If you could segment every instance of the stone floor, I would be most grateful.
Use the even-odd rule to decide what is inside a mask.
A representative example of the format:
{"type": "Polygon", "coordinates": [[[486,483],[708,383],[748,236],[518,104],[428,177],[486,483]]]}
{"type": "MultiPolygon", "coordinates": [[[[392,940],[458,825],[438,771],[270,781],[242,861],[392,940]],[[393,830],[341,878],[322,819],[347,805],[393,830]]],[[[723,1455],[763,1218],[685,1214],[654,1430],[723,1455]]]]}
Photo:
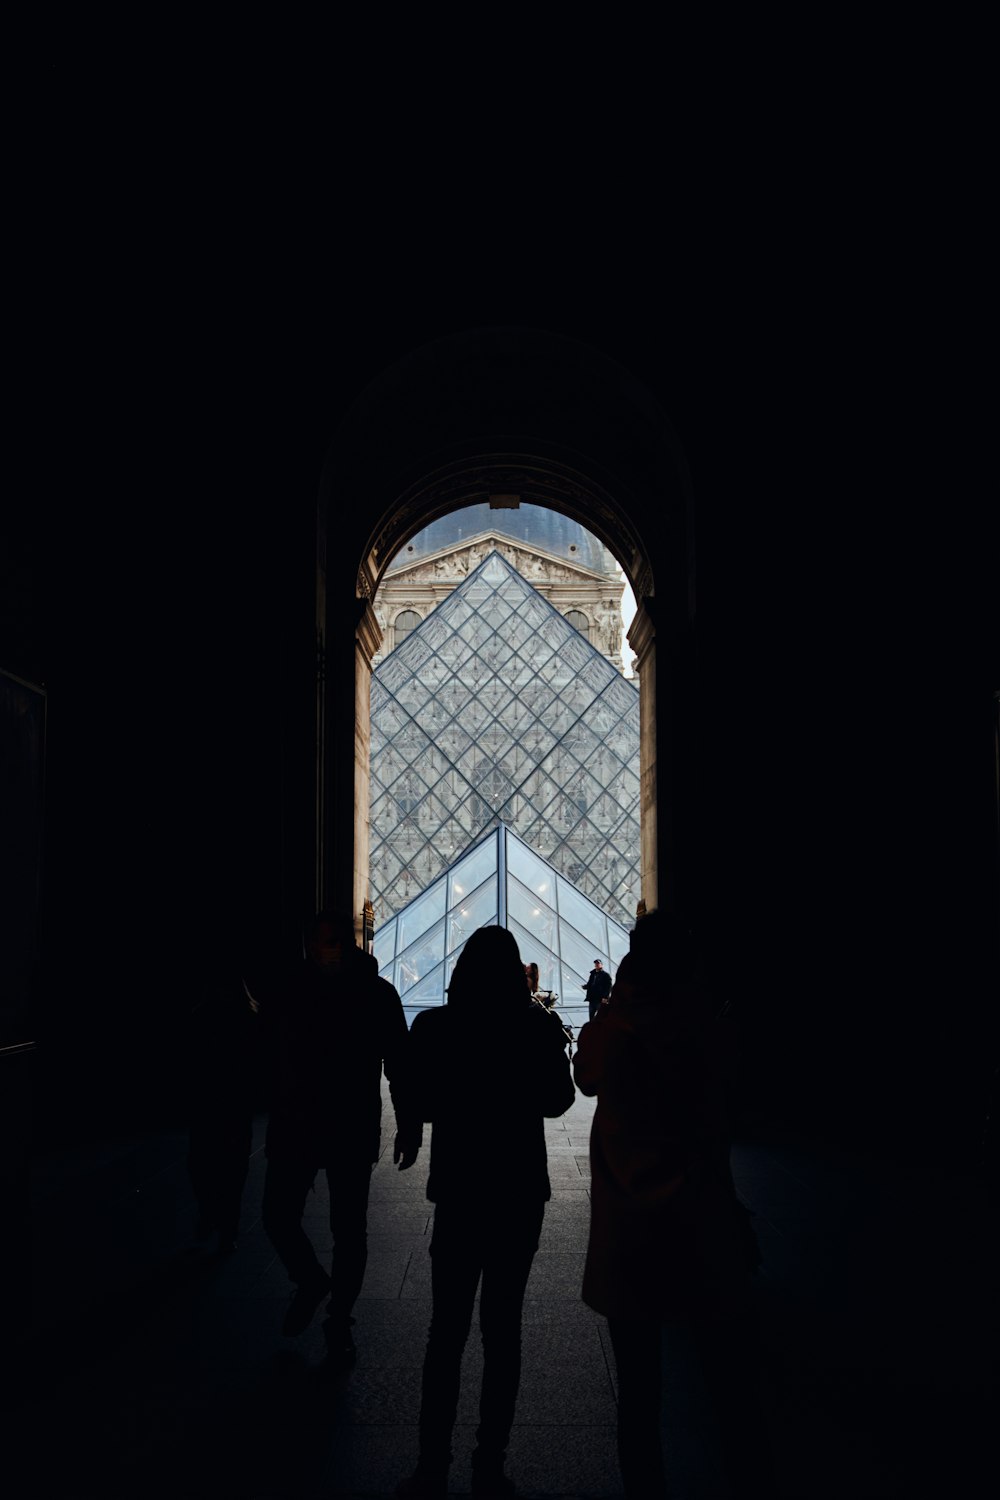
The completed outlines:
{"type": "MultiPolygon", "coordinates": [[[[333,1384],[316,1376],[323,1349],[319,1319],[297,1340],[280,1336],[289,1285],[260,1227],[263,1121],[257,1122],[238,1251],[222,1259],[197,1242],[182,1131],[61,1149],[37,1162],[33,1188],[35,1275],[27,1338],[13,1352],[3,1406],[4,1496],[360,1496],[386,1496],[415,1463],[420,1370],[430,1310],[429,1244],[432,1208],[425,1198],[426,1150],[412,1170],[400,1174],[384,1152],[371,1181],[368,1272],[356,1312],[357,1366],[333,1384]]],[[[995,1230],[989,1185],[973,1170],[930,1168],[835,1150],[773,1131],[733,1146],[737,1186],[752,1209],[765,1261],[756,1282],[765,1335],[764,1399],[778,1456],[781,1497],[938,1496],[961,1500],[994,1493],[995,1230]]],[[[621,1494],[615,1452],[615,1371],[604,1321],[582,1304],[579,1293],[589,1213],[587,1141],[594,1102],[579,1096],[569,1114],[546,1125],[553,1192],[524,1307],[524,1373],[508,1468],[523,1496],[612,1497],[621,1494]]],[[[676,1500],[703,1500],[725,1494],[714,1462],[710,1420],[683,1348],[668,1344],[664,1439],[676,1500]]],[[[467,1493],[481,1356],[475,1328],[468,1345],[451,1484],[455,1494],[467,1493]]],[[[325,1250],[325,1184],[321,1175],[306,1218],[325,1250]]]]}

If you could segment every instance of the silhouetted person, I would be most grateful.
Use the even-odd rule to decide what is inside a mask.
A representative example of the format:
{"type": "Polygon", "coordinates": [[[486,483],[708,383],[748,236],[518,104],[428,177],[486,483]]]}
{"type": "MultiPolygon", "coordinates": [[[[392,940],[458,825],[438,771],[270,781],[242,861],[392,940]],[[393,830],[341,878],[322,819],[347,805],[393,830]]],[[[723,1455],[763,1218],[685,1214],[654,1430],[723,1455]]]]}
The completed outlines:
{"type": "Polygon", "coordinates": [[[481,1495],[514,1495],[514,1489],[503,1470],[520,1380],[522,1303],[550,1192],[543,1118],[563,1115],[575,1096],[561,1027],[555,1017],[529,998],[516,941],[508,930],[490,925],[472,932],[455,966],[446,1005],[418,1013],[411,1027],[415,1097],[423,1120],[433,1122],[427,1195],[435,1204],[432,1244],[432,1317],[423,1369],[418,1470],[396,1489],[399,1496],[445,1495],[460,1382],[461,1363],[479,1283],[484,1366],[471,1491],[481,1495]]]}
{"type": "Polygon", "coordinates": [[[607,1318],[618,1371],[618,1450],[625,1495],[646,1499],[667,1494],[660,1432],[662,1332],[671,1328],[698,1351],[715,1408],[726,1474],[732,1496],[774,1497],[774,1482],[758,1389],[758,1352],[745,1220],[732,1181],[723,1088],[710,1006],[695,977],[691,939],[682,924],[666,914],[652,911],[638,920],[607,1006],[580,1033],[573,1071],[581,1093],[598,1096],[591,1134],[591,1224],[582,1292],[584,1302],[607,1318]]]}
{"type": "Polygon", "coordinates": [[[192,1012],[188,1053],[190,1072],[190,1133],[187,1163],[199,1212],[198,1237],[204,1239],[217,1234],[219,1250],[226,1252],[236,1249],[242,1197],[248,1173],[256,1092],[256,1021],[242,977],[235,967],[210,975],[192,1012]]]}
{"type": "Polygon", "coordinates": [[[524,965],[524,969],[528,993],[533,996],[537,993],[539,984],[539,968],[536,962],[532,961],[524,965]]]}
{"type": "Polygon", "coordinates": [[[581,986],[587,994],[589,1018],[593,1022],[602,1002],[609,997],[612,987],[612,982],[610,974],[604,970],[601,958],[595,958],[593,962],[593,968],[585,984],[581,986]]]}
{"type": "Polygon", "coordinates": [[[356,946],[351,917],[323,911],[311,923],[303,962],[284,984],[258,998],[273,1071],[272,1092],[265,1146],[267,1163],[261,1223],[296,1288],[283,1324],[283,1334],[294,1337],[307,1327],[321,1301],[330,1293],[325,1333],[331,1363],[347,1365],[354,1359],[351,1312],[362,1285],[367,1258],[367,1209],[371,1172],[381,1147],[381,1075],[384,1067],[397,1120],[393,1159],[402,1170],[412,1165],[419,1148],[419,1120],[416,1135],[403,1124],[409,1035],[399,996],[393,986],[378,976],[376,960],[356,946]],[[323,1269],[301,1222],[308,1193],[321,1166],[326,1171],[333,1245],[330,1274],[323,1269]]]}

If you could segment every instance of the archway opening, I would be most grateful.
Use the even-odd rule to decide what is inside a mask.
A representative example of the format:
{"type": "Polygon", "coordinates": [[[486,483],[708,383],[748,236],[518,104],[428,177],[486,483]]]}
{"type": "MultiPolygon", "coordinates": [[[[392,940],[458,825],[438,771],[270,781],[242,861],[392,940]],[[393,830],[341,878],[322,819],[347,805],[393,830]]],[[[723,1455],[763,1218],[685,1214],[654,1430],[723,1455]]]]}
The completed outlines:
{"type": "MultiPolygon", "coordinates": [[[[642,797],[642,787],[655,785],[655,721],[641,709],[641,683],[654,669],[654,633],[643,629],[625,561],[592,530],[586,502],[558,510],[507,491],[499,501],[457,495],[423,527],[410,525],[389,554],[383,524],[381,556],[372,548],[359,571],[359,591],[366,601],[358,631],[356,701],[359,749],[354,818],[355,911],[366,911],[375,928],[434,883],[449,860],[461,857],[489,824],[505,823],[555,860],[562,885],[588,886],[581,900],[592,899],[616,928],[628,930],[641,903],[656,904],[656,803],[642,797]],[[489,596],[494,615],[511,617],[511,603],[499,597],[503,589],[519,588],[537,613],[518,654],[494,631],[494,645],[519,666],[522,694],[512,693],[501,669],[486,674],[492,695],[502,695],[514,722],[489,721],[495,756],[483,752],[483,720],[468,726],[481,737],[473,743],[459,722],[459,711],[469,700],[480,714],[486,695],[456,683],[421,632],[443,600],[489,556],[495,575],[467,586],[489,596]],[[372,721],[372,702],[411,752],[410,760],[386,750],[384,726],[372,721]],[[524,522],[547,516],[549,534],[532,542],[524,522]],[[421,621],[397,643],[394,624],[400,613],[421,621]],[[465,808],[452,818],[459,787],[479,808],[478,819],[465,808]],[[391,760],[391,775],[372,774],[373,760],[383,754],[391,760]],[[530,667],[531,645],[547,662],[547,675],[530,667]],[[383,662],[392,679],[387,687],[375,679],[383,662]],[[642,647],[635,656],[626,635],[629,627],[642,647]],[[435,743],[436,728],[451,737],[447,746],[435,743]],[[523,749],[523,762],[508,774],[523,749]]],[[[466,645],[475,672],[490,654],[466,645]]],[[[480,636],[499,622],[475,619],[480,636]]],[[[459,629],[450,636],[452,656],[463,633],[459,629]]],[[[651,571],[645,563],[643,582],[652,593],[651,571]]],[[[465,620],[476,609],[463,602],[465,620]]]]}
{"type": "Polygon", "coordinates": [[[364,391],[329,450],[320,490],[317,594],[320,670],[317,707],[316,890],[323,899],[361,912],[369,896],[370,700],[373,663],[386,642],[375,611],[376,593],[392,560],[421,529],[472,504],[486,504],[497,510],[539,505],[584,526],[616,557],[637,604],[626,650],[640,687],[640,774],[641,900],[648,906],[675,901],[672,880],[688,880],[693,866],[690,801],[674,794],[690,778],[691,746],[686,741],[693,655],[693,536],[688,479],[666,417],[653,398],[625,371],[587,346],[534,329],[482,329],[445,339],[409,354],[364,391]],[[348,670],[354,685],[353,735],[344,734],[348,670]]]}
{"type": "Polygon", "coordinates": [[[510,503],[501,508],[479,503],[455,511],[415,533],[389,562],[372,604],[384,641],[372,660],[369,809],[369,874],[376,957],[410,1009],[443,1002],[451,971],[472,928],[494,922],[509,927],[540,971],[539,987],[585,1017],[586,1006],[575,998],[596,954],[610,972],[624,952],[640,893],[640,695],[625,642],[624,573],[608,549],[579,523],[543,507],[510,503]],[[391,624],[402,613],[418,615],[416,627],[398,642],[391,624]]]}

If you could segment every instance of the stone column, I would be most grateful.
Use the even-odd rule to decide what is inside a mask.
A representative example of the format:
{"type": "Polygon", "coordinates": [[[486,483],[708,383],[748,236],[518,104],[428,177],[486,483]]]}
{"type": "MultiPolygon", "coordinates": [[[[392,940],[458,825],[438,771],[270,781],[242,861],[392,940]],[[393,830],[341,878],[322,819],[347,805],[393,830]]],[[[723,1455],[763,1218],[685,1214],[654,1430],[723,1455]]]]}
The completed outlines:
{"type": "Polygon", "coordinates": [[[370,692],[374,657],[381,647],[384,638],[370,600],[360,598],[357,602],[359,615],[355,635],[354,756],[354,853],[352,910],[354,914],[359,946],[363,940],[362,929],[363,913],[370,897],[369,874],[370,834],[369,820],[370,804],[370,692]]]}
{"type": "Polygon", "coordinates": [[[635,655],[639,681],[640,745],[641,900],[650,911],[657,906],[659,891],[659,835],[657,729],[657,667],[656,634],[653,612],[655,601],[644,597],[638,603],[636,613],[627,634],[627,640],[635,655]]]}

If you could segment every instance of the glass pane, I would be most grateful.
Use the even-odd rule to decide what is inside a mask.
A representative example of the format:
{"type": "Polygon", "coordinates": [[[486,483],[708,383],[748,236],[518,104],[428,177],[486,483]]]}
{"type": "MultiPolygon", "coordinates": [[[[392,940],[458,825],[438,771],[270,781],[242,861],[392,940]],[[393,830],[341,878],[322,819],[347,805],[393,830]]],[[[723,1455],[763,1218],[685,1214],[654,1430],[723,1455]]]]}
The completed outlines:
{"type": "Polygon", "coordinates": [[[391,962],[395,955],[396,920],[392,919],[377,929],[374,935],[373,952],[381,973],[387,966],[391,966],[391,962]]]}
{"type": "MultiPolygon", "coordinates": [[[[577,674],[585,670],[595,659],[586,639],[570,636],[565,641],[560,650],[560,659],[572,673],[577,674]]],[[[572,621],[568,619],[569,624],[574,624],[574,629],[583,631],[585,638],[588,626],[584,615],[582,625],[577,625],[572,621]]]]}
{"type": "Polygon", "coordinates": [[[530,831],[530,845],[547,860],[551,859],[553,852],[559,847],[560,839],[555,829],[543,819],[538,819],[530,831]]]}
{"type": "Polygon", "coordinates": [[[410,863],[420,888],[426,888],[446,869],[447,861],[443,853],[436,845],[436,841],[426,843],[410,863]]]}
{"type": "Polygon", "coordinates": [[[455,763],[471,743],[470,737],[461,727],[457,720],[453,719],[437,738],[437,745],[451,763],[455,763]]]}
{"type": "Polygon", "coordinates": [[[430,839],[435,837],[444,823],[450,819],[448,811],[433,794],[429,794],[420,804],[416,811],[416,817],[419,828],[426,838],[430,839]]]}
{"type": "Polygon", "coordinates": [[[480,657],[490,672],[498,672],[503,671],[506,663],[511,657],[513,653],[513,648],[502,636],[494,635],[480,649],[480,657]]]}
{"type": "Polygon", "coordinates": [[[451,767],[434,786],[434,793],[449,812],[454,812],[461,803],[469,796],[471,789],[467,779],[457,770],[451,767]]]}
{"type": "Polygon", "coordinates": [[[521,689],[518,695],[521,705],[536,718],[544,715],[556,696],[554,691],[549,685],[539,678],[533,678],[528,684],[521,689]]]}
{"type": "Polygon", "coordinates": [[[493,874],[470,896],[465,898],[449,911],[447,949],[449,953],[463,946],[470,933],[480,927],[495,924],[498,916],[497,897],[497,875],[493,874]]]}
{"type": "Polygon", "coordinates": [[[547,727],[556,738],[561,738],[578,716],[577,712],[557,698],[553,703],[546,716],[547,727]]]}
{"type": "Polygon", "coordinates": [[[539,971],[538,986],[539,990],[559,994],[559,981],[560,969],[557,955],[547,948],[540,946],[536,946],[530,950],[530,958],[524,961],[532,961],[538,964],[539,971]]]}
{"type": "Polygon", "coordinates": [[[454,666],[455,676],[461,684],[472,692],[477,692],[488,684],[490,677],[490,670],[483,659],[470,651],[470,647],[463,640],[461,657],[456,658],[454,666]]]}
{"type": "Polygon", "coordinates": [[[441,616],[453,630],[459,630],[472,613],[472,608],[464,598],[460,590],[456,589],[437,609],[441,616]]]}
{"type": "Polygon", "coordinates": [[[493,716],[490,709],[483,704],[479,699],[473,699],[463,711],[462,722],[464,729],[476,739],[480,735],[486,725],[493,722],[493,716]]]}
{"type": "Polygon", "coordinates": [[[536,941],[542,941],[550,950],[557,947],[557,920],[555,910],[509,874],[507,886],[508,921],[515,920],[535,937],[536,941]]]}
{"type": "MultiPolygon", "coordinates": [[[[445,972],[443,964],[439,964],[426,974],[407,987],[405,994],[405,1008],[413,1007],[414,1014],[418,1008],[424,1008],[429,1005],[438,1005],[444,1002],[444,976],[445,972]]],[[[397,985],[401,998],[404,998],[404,991],[397,985]]]]}
{"type": "Polygon", "coordinates": [[[380,732],[390,739],[394,738],[408,722],[406,712],[396,700],[386,695],[382,703],[373,708],[371,717],[380,732]]]}
{"type": "Polygon", "coordinates": [[[428,650],[439,651],[441,646],[451,635],[451,629],[440,609],[432,612],[419,628],[401,647],[400,651],[408,654],[415,647],[423,647],[425,653],[429,654],[428,650]]]}
{"type": "Polygon", "coordinates": [[[450,636],[438,649],[438,654],[440,658],[452,672],[465,663],[468,656],[468,649],[460,635],[456,634],[450,636]]]}
{"type": "Polygon", "coordinates": [[[470,853],[452,872],[449,878],[449,906],[456,906],[464,896],[477,889],[490,873],[495,873],[497,866],[497,849],[496,838],[485,842],[470,853]]]}
{"type": "Polygon", "coordinates": [[[398,876],[402,867],[400,862],[389,846],[383,844],[377,850],[373,850],[371,865],[373,877],[377,873],[380,883],[383,887],[398,876]]]}
{"type": "Polygon", "coordinates": [[[558,993],[558,964],[555,955],[540,940],[537,933],[509,917],[508,927],[517,942],[522,963],[536,962],[539,968],[539,989],[555,989],[558,993]]]}
{"type": "Polygon", "coordinates": [[[390,794],[404,814],[412,811],[427,792],[427,786],[412,768],[409,768],[390,785],[390,794]]]}
{"type": "Polygon", "coordinates": [[[595,953],[604,951],[606,942],[606,920],[603,912],[586,899],[566,880],[560,876],[557,880],[558,907],[560,916],[567,920],[585,940],[595,946],[595,953]]]}
{"type": "Polygon", "coordinates": [[[516,741],[503,756],[499,757],[497,763],[499,767],[508,777],[516,787],[535,767],[534,758],[516,741]]]}
{"type": "Polygon", "coordinates": [[[432,654],[420,669],[420,679],[430,690],[435,691],[450,680],[451,672],[438,655],[432,654]]]}
{"type": "MultiPolygon", "coordinates": [[[[446,882],[442,880],[415,900],[407,910],[399,918],[400,927],[398,943],[400,949],[405,949],[444,915],[446,895],[446,882]]],[[[443,950],[438,956],[437,962],[443,958],[443,950]]]]}
{"type": "Polygon", "coordinates": [[[505,824],[527,843],[537,848],[538,844],[533,833],[535,826],[539,821],[532,805],[518,794],[506,803],[501,811],[501,815],[505,824]]]}
{"type": "Polygon", "coordinates": [[[377,702],[381,703],[383,690],[387,689],[391,694],[396,695],[402,684],[406,682],[410,674],[410,668],[405,664],[400,655],[393,653],[379,670],[372,680],[372,699],[373,705],[377,702]]]}
{"type": "Polygon", "coordinates": [[[487,557],[482,564],[480,570],[480,579],[494,583],[505,581],[508,576],[504,563],[494,549],[487,557]]]}
{"type": "Polygon", "coordinates": [[[571,727],[564,739],[564,746],[573,753],[581,763],[586,763],[589,757],[597,751],[603,742],[588,728],[585,719],[579,721],[571,727]]]}
{"type": "Polygon", "coordinates": [[[394,737],[394,745],[397,751],[408,764],[415,764],[420,757],[428,755],[432,748],[431,742],[411,718],[407,720],[394,737]]]}
{"type": "Polygon", "coordinates": [[[594,699],[595,693],[581,678],[569,680],[559,691],[561,703],[577,717],[582,716],[594,699]]]}
{"type": "Polygon", "coordinates": [[[551,641],[564,645],[569,640],[572,629],[558,612],[539,595],[533,591],[524,597],[520,610],[520,616],[535,631],[544,631],[551,641]]]}
{"type": "Polygon", "coordinates": [[[505,638],[512,647],[519,650],[530,641],[535,632],[535,628],[528,622],[523,613],[513,615],[504,632],[505,638]]]}
{"type": "Polygon", "coordinates": [[[445,922],[441,920],[433,928],[405,950],[396,960],[396,988],[402,997],[430,973],[435,966],[442,963],[444,956],[445,922]]]}
{"type": "Polygon", "coordinates": [[[594,957],[600,958],[605,965],[608,961],[608,955],[600,946],[590,942],[572,928],[566,920],[559,918],[560,952],[563,965],[569,967],[580,975],[579,983],[584,983],[592,968],[594,957]]]}
{"type": "Polygon", "coordinates": [[[555,743],[555,735],[543,724],[537,723],[519,735],[519,739],[522,746],[539,761],[551,750],[555,743]]]}
{"type": "Polygon", "coordinates": [[[525,781],[520,789],[523,794],[528,797],[539,813],[544,813],[552,801],[559,794],[560,786],[542,772],[538,771],[531,774],[525,781]]]}
{"type": "Polygon", "coordinates": [[[504,680],[516,691],[520,691],[525,686],[536,678],[537,674],[534,662],[530,656],[525,657],[515,653],[505,665],[503,669],[504,680]]]}
{"type": "Polygon", "coordinates": [[[469,833],[458,818],[448,818],[442,825],[436,837],[436,843],[439,851],[449,864],[453,863],[463,852],[469,844],[469,833]]]}
{"type": "Polygon", "coordinates": [[[511,702],[513,695],[510,689],[496,676],[492,676],[487,681],[486,685],[480,692],[478,700],[487,712],[494,717],[503,716],[505,725],[508,722],[506,712],[507,707],[511,702]]]}
{"type": "Polygon", "coordinates": [[[370,821],[378,827],[383,836],[393,831],[402,815],[399,808],[394,799],[384,793],[373,802],[370,811],[370,821]]]}
{"type": "Polygon", "coordinates": [[[512,837],[507,837],[507,868],[533,895],[538,896],[550,906],[554,903],[555,886],[553,873],[549,866],[519,840],[512,837]]]}
{"type": "Polygon", "coordinates": [[[624,716],[638,712],[638,687],[612,670],[609,673],[609,685],[604,694],[604,699],[617,715],[624,716]]]}
{"type": "Polygon", "coordinates": [[[467,625],[463,627],[462,634],[463,641],[475,649],[483,645],[492,638],[495,632],[493,627],[480,613],[469,621],[467,625]]]}
{"type": "Polygon", "coordinates": [[[488,773],[479,780],[477,790],[484,801],[496,809],[508,800],[513,791],[512,783],[495,767],[491,767],[488,773]]]}
{"type": "Polygon", "coordinates": [[[376,906],[376,917],[382,918],[402,910],[417,893],[418,888],[409,870],[405,870],[398,877],[391,880],[381,891],[381,901],[384,908],[380,911],[376,906]]]}
{"type": "MultiPolygon", "coordinates": [[[[585,978],[580,975],[563,960],[560,966],[561,980],[559,1010],[566,1020],[573,1024],[577,1029],[589,1019],[589,1005],[583,989],[585,978]]],[[[586,974],[590,972],[593,963],[588,962],[586,974]]]]}
{"type": "Polygon", "coordinates": [[[391,659],[399,666],[414,674],[419,673],[430,655],[433,644],[431,637],[435,628],[426,624],[409,635],[392,654],[391,659]]]}
{"type": "Polygon", "coordinates": [[[429,689],[417,677],[409,677],[399,688],[396,697],[399,704],[410,714],[414,714],[426,703],[429,696],[429,689]]]}
{"type": "Polygon", "coordinates": [[[396,828],[388,837],[386,841],[402,862],[406,863],[417,851],[422,846],[423,840],[412,816],[404,816],[396,828]]]}
{"type": "Polygon", "coordinates": [[[470,788],[466,796],[453,810],[452,818],[464,831],[463,843],[468,844],[471,840],[474,831],[483,828],[489,820],[489,812],[481,798],[470,788]]]}
{"type": "Polygon", "coordinates": [[[629,950],[629,933],[609,919],[608,925],[609,943],[609,957],[612,970],[616,972],[618,966],[629,950]]]}

